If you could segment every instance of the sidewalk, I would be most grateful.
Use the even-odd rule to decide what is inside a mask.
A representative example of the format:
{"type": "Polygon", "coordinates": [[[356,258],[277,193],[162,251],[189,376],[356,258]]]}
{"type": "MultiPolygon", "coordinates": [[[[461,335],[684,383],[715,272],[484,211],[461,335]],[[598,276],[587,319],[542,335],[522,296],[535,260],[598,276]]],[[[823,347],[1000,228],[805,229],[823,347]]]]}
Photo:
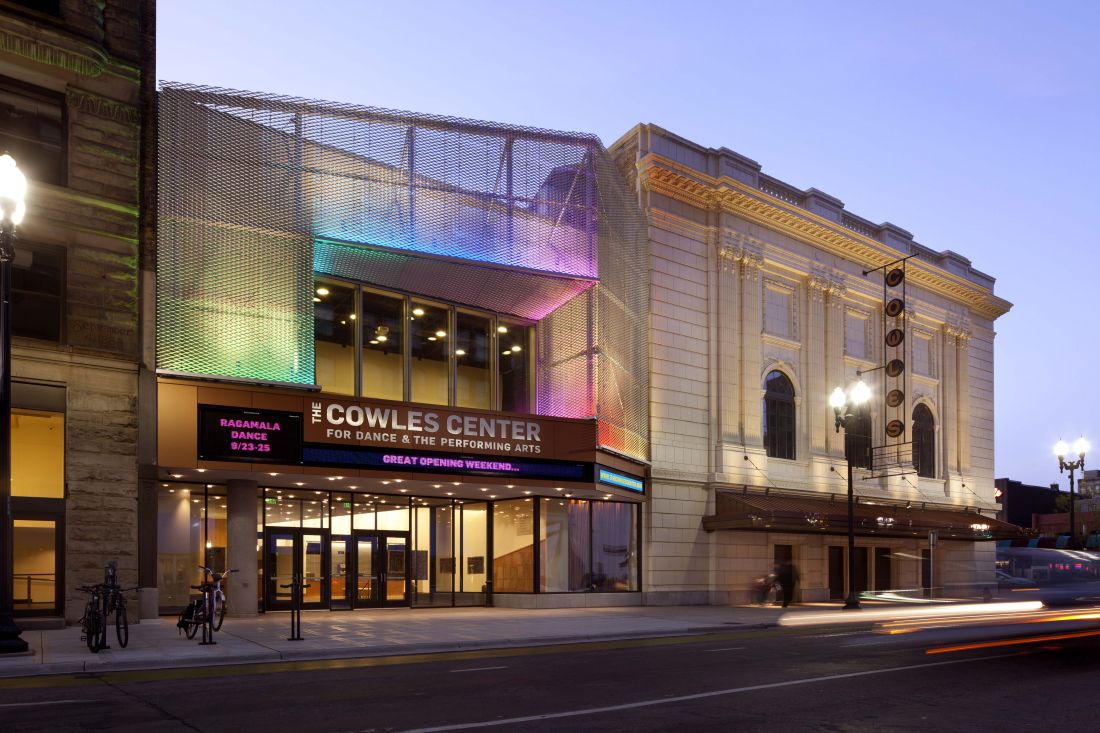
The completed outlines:
{"type": "MultiPolygon", "coordinates": [[[[684,635],[774,626],[786,610],[779,607],[649,606],[605,608],[528,610],[499,608],[385,609],[352,612],[308,611],[302,614],[302,641],[288,641],[291,620],[288,613],[272,613],[246,618],[227,617],[222,630],[214,635],[216,646],[200,646],[201,635],[190,641],[178,633],[174,618],[147,619],[130,626],[130,640],[126,649],[119,649],[112,625],[108,631],[109,649],[92,654],[81,640],[79,627],[22,633],[34,654],[0,657],[0,678],[35,675],[325,659],[367,657],[684,635]]],[[[798,606],[799,612],[812,611],[813,606],[798,606]]]]}

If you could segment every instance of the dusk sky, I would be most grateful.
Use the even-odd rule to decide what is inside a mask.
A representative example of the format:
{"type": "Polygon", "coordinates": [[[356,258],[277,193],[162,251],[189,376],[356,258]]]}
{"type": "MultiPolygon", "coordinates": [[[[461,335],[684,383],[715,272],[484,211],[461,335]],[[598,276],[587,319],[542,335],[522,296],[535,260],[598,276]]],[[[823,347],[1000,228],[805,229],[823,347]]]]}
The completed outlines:
{"type": "Polygon", "coordinates": [[[1085,467],[1100,466],[1100,405],[1093,368],[1098,328],[1091,273],[1100,272],[1097,172],[1100,168],[1100,2],[784,2],[618,2],[307,2],[164,0],[158,4],[157,78],[597,134],[607,146],[639,121],[654,123],[702,145],[729,148],[763,164],[764,172],[801,188],[815,187],[841,199],[849,211],[876,222],[892,221],[928,248],[956,251],[997,279],[995,293],[1015,304],[996,324],[996,474],[1043,486],[1059,479],[1053,443],[1083,434],[1097,446],[1085,467]]]}

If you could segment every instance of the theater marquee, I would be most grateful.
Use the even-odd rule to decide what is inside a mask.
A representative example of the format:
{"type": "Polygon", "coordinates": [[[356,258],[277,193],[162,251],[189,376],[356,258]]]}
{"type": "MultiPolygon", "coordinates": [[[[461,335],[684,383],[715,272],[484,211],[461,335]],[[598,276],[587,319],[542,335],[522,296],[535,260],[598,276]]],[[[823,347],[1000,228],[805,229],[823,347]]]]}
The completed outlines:
{"type": "Polygon", "coordinates": [[[450,409],[398,404],[321,400],[307,400],[308,410],[304,426],[304,438],[306,442],[412,450],[472,453],[545,458],[556,458],[571,445],[595,447],[595,428],[586,421],[556,421],[527,416],[504,415],[499,413],[475,413],[450,409]]]}

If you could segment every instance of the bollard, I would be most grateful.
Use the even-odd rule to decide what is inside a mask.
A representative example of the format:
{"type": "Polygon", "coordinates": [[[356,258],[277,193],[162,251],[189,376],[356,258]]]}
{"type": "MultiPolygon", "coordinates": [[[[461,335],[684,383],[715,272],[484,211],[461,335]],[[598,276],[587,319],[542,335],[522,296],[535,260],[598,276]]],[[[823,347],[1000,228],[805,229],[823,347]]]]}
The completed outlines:
{"type": "Polygon", "coordinates": [[[311,586],[305,583],[300,574],[295,573],[292,577],[292,582],[281,586],[284,588],[290,588],[291,592],[291,636],[287,638],[290,641],[303,640],[301,633],[301,608],[303,601],[303,595],[304,589],[311,586]]]}

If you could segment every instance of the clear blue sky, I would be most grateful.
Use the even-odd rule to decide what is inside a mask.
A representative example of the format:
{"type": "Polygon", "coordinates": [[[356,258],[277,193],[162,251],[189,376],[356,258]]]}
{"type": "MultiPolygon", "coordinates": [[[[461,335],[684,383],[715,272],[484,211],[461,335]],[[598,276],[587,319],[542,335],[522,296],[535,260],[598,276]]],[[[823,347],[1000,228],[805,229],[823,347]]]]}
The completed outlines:
{"type": "Polygon", "coordinates": [[[1050,448],[1060,436],[1070,440],[1082,433],[1097,445],[1092,463],[1100,469],[1100,398],[1095,387],[1097,332],[1095,273],[1100,272],[1097,172],[1100,164],[1100,3],[984,1],[954,2],[638,2],[452,2],[162,0],[158,5],[158,78],[598,134],[608,145],[637,122],[653,122],[703,145],[731,148],[763,164],[765,172],[802,188],[815,187],[843,200],[848,209],[875,222],[892,221],[935,250],[953,250],[971,259],[975,267],[997,278],[996,293],[1015,305],[996,325],[996,474],[1043,486],[1060,478],[1050,448]]]}

